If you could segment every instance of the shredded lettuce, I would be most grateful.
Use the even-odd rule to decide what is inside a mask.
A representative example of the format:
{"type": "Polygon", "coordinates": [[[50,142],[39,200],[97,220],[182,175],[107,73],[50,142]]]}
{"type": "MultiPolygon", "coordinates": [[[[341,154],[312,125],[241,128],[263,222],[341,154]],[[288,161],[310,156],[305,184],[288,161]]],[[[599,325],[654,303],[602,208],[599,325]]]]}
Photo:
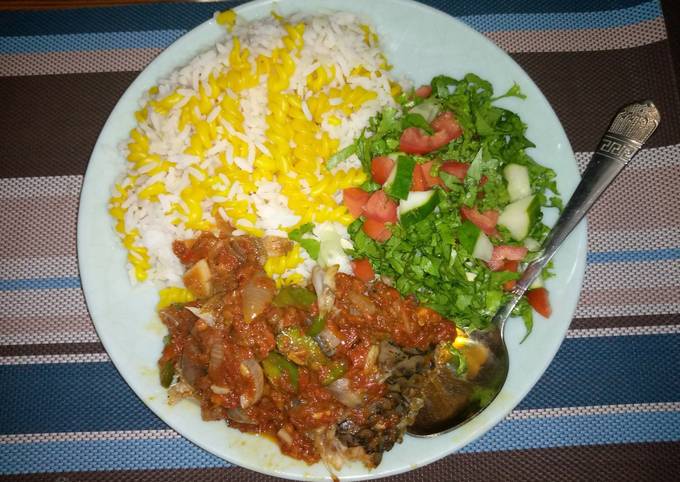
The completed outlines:
{"type": "MultiPolygon", "coordinates": [[[[415,295],[422,304],[432,308],[458,324],[473,329],[485,329],[499,307],[511,296],[503,287],[504,282],[519,279],[519,274],[503,271],[491,272],[485,262],[473,258],[469,243],[460,243],[461,227],[460,207],[464,205],[483,211],[491,209],[500,211],[510,202],[502,170],[509,163],[524,165],[528,169],[533,194],[537,195],[542,206],[560,208],[562,204],[556,184],[554,171],[535,162],[525,151],[535,145],[525,136],[526,126],[517,114],[494,104],[497,100],[508,97],[526,98],[516,83],[501,96],[495,97],[491,83],[473,74],[467,74],[461,80],[441,75],[432,79],[432,94],[428,101],[435,112],[452,111],[463,130],[463,135],[438,151],[422,156],[414,156],[418,163],[435,161],[431,174],[440,176],[447,189],[440,189],[440,203],[436,210],[419,222],[407,227],[397,224],[391,226],[392,237],[384,243],[377,243],[362,231],[363,219],[358,219],[347,228],[354,245],[352,256],[369,258],[376,272],[392,279],[396,288],[404,295],[415,295]],[[470,164],[464,181],[439,169],[442,163],[451,160],[470,164]]],[[[353,145],[356,153],[369,177],[372,157],[394,153],[404,128],[417,127],[431,133],[430,126],[418,108],[424,101],[404,98],[401,102],[403,112],[390,108],[375,116],[353,145]]],[[[532,313],[528,302],[523,298],[514,313],[523,317],[528,335],[533,325],[532,313]]],[[[530,237],[541,243],[549,231],[538,215],[530,231],[530,237]]],[[[493,239],[494,244],[520,245],[499,225],[499,236],[493,239]]],[[[378,185],[369,180],[363,187],[368,191],[379,189],[378,185]]]]}
{"type": "Polygon", "coordinates": [[[304,237],[305,234],[313,233],[314,225],[311,223],[307,223],[290,232],[288,236],[291,240],[298,242],[307,252],[312,259],[317,260],[319,256],[320,248],[320,243],[317,239],[304,237]]]}

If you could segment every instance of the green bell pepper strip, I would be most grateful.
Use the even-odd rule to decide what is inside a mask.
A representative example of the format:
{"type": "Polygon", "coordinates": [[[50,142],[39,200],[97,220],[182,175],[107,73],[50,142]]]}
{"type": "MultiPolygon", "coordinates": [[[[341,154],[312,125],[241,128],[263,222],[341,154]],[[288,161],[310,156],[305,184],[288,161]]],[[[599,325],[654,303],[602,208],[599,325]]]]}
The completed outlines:
{"type": "Polygon", "coordinates": [[[287,373],[290,382],[296,392],[299,390],[299,372],[297,367],[282,355],[272,350],[262,362],[263,370],[268,379],[273,383],[280,378],[283,372],[287,373]]]}

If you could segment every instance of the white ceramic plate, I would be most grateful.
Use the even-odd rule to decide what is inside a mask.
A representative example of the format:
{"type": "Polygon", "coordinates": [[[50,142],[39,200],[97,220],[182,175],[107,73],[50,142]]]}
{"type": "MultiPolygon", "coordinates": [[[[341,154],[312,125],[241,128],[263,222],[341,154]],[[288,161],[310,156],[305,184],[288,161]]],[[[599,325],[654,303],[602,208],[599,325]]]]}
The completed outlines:
{"type": "MultiPolygon", "coordinates": [[[[133,114],[143,93],[160,79],[215,43],[224,33],[211,19],[180,38],[148,66],[131,85],[115,107],[100,135],[88,166],[81,197],[78,225],[78,247],[80,274],[88,307],[98,333],[115,366],[142,401],[171,427],[201,447],[235,464],[264,473],[293,479],[328,478],[328,473],[322,465],[311,466],[281,455],[274,442],[228,428],[223,422],[202,422],[197,406],[187,401],[170,408],[166,403],[165,390],[159,385],[156,362],[161,350],[164,328],[153,311],[158,297],[153,286],[130,287],[126,272],[125,253],[114,233],[107,211],[107,202],[113,181],[123,172],[125,163],[117,148],[135,125],[133,114]]],[[[300,11],[345,10],[356,12],[376,27],[389,60],[399,74],[407,75],[418,85],[429,81],[433,75],[444,74],[459,77],[471,71],[492,82],[497,92],[503,92],[516,81],[527,96],[526,101],[505,98],[502,105],[519,113],[528,126],[527,136],[538,146],[530,152],[535,159],[556,170],[559,188],[565,197],[569,196],[580,178],[568,140],[553,110],[528,76],[511,58],[480,34],[442,12],[405,0],[374,0],[370,2],[338,0],[291,0],[280,3],[264,0],[237,7],[238,14],[247,19],[262,18],[274,8],[284,14],[300,11]]],[[[577,303],[585,265],[586,249],[586,227],[583,223],[572,235],[555,258],[556,277],[548,281],[553,311],[552,319],[546,321],[537,316],[533,333],[520,347],[519,342],[524,332],[520,319],[509,322],[506,333],[511,362],[508,380],[499,396],[481,415],[456,431],[430,439],[405,438],[404,442],[385,455],[380,466],[371,471],[358,464],[348,466],[339,473],[342,480],[357,480],[390,475],[423,466],[457,450],[481,436],[505,417],[532,388],[553,358],[564,337],[577,303]]],[[[555,218],[555,212],[545,216],[550,224],[555,218]]]]}

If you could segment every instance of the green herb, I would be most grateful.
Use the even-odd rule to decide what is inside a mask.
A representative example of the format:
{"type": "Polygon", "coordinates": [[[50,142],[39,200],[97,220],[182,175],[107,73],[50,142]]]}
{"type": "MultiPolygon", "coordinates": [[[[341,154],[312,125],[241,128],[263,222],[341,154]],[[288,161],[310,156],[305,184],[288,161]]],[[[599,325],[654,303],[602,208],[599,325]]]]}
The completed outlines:
{"type": "Polygon", "coordinates": [[[332,169],[352,155],[356,153],[356,144],[352,144],[337,152],[328,159],[326,165],[329,170],[332,169]]]}
{"type": "Polygon", "coordinates": [[[162,364],[159,371],[159,375],[160,383],[162,387],[167,388],[171,385],[174,378],[175,373],[175,369],[174,362],[170,360],[162,364]]]}
{"type": "Polygon", "coordinates": [[[533,328],[533,311],[526,298],[521,298],[512,312],[512,316],[520,316],[523,320],[525,326],[526,332],[520,343],[524,342],[531,332],[533,328]]]}
{"type": "Polygon", "coordinates": [[[303,309],[309,308],[316,300],[316,295],[306,288],[298,286],[284,286],[279,291],[274,298],[272,302],[273,305],[278,307],[293,306],[303,309]]]}
{"type": "Polygon", "coordinates": [[[402,123],[402,129],[405,129],[409,127],[416,127],[421,129],[425,131],[426,133],[431,134],[434,132],[430,125],[421,114],[415,113],[409,113],[404,116],[402,123]]]}
{"type": "Polygon", "coordinates": [[[319,334],[325,327],[326,323],[324,318],[320,316],[316,316],[313,320],[306,334],[310,336],[315,336],[319,334]]]}
{"type": "Polygon", "coordinates": [[[454,346],[453,342],[445,342],[442,346],[446,353],[448,358],[448,363],[455,367],[457,376],[463,376],[467,371],[467,361],[465,357],[460,350],[459,350],[454,346]]]}
{"type": "Polygon", "coordinates": [[[290,232],[288,236],[291,240],[298,242],[307,252],[312,259],[317,260],[319,255],[320,245],[319,240],[303,237],[304,235],[313,231],[314,225],[311,223],[307,223],[290,232]]]}

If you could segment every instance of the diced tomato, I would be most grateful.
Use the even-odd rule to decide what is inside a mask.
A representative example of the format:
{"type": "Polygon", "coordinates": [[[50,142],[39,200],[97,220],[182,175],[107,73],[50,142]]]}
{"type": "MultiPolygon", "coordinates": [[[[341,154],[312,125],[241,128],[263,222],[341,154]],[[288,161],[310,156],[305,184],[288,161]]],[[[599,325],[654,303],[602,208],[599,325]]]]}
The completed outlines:
{"type": "Polygon", "coordinates": [[[431,125],[435,132],[445,131],[450,138],[446,143],[461,136],[462,134],[462,129],[452,112],[446,111],[438,116],[432,121],[431,125]]]}
{"type": "Polygon", "coordinates": [[[522,246],[516,246],[502,245],[500,246],[495,246],[493,250],[491,260],[487,261],[487,264],[492,271],[498,271],[503,270],[507,262],[511,261],[516,262],[521,261],[526,256],[528,249],[522,246]]]}
{"type": "Polygon", "coordinates": [[[528,249],[523,246],[518,246],[502,245],[500,246],[495,246],[492,254],[492,258],[501,259],[512,261],[520,261],[527,255],[528,249]]]}
{"type": "Polygon", "coordinates": [[[440,170],[452,175],[458,178],[462,182],[465,178],[468,170],[470,166],[470,164],[453,161],[448,161],[441,164],[440,170]]]}
{"type": "Polygon", "coordinates": [[[486,234],[492,236],[498,235],[495,228],[499,216],[498,212],[492,210],[488,210],[482,213],[480,213],[476,208],[469,208],[465,206],[461,206],[461,214],[463,218],[469,220],[478,227],[486,234]]]}
{"type": "Polygon", "coordinates": [[[548,291],[544,288],[538,288],[527,291],[526,296],[529,303],[535,311],[541,315],[546,318],[550,317],[552,311],[549,300],[548,291]]]}
{"type": "Polygon", "coordinates": [[[365,233],[370,237],[375,240],[379,242],[385,242],[390,238],[392,234],[385,222],[378,221],[368,218],[364,223],[362,228],[365,233]]]}
{"type": "Polygon", "coordinates": [[[379,190],[372,193],[365,206],[364,212],[367,218],[382,222],[397,222],[397,204],[389,198],[387,194],[382,190],[379,190]]]}
{"type": "Polygon", "coordinates": [[[415,95],[420,98],[426,98],[430,96],[432,92],[432,88],[431,85],[423,85],[421,86],[415,90],[415,95]]]}
{"type": "Polygon", "coordinates": [[[492,259],[486,262],[488,266],[491,271],[501,271],[504,265],[504,260],[500,259],[493,259],[492,257],[492,259]]]}
{"type": "Polygon", "coordinates": [[[355,275],[364,282],[368,282],[374,279],[375,274],[369,260],[365,258],[357,259],[350,261],[355,275]]]}
{"type": "Polygon", "coordinates": [[[424,191],[428,190],[428,186],[425,180],[422,169],[422,165],[416,165],[414,168],[412,182],[410,190],[413,191],[424,191]]]}
{"type": "Polygon", "coordinates": [[[482,187],[488,182],[488,178],[486,175],[482,175],[479,182],[478,186],[481,188],[482,187]]]}
{"type": "Polygon", "coordinates": [[[517,260],[508,260],[504,262],[503,271],[517,272],[519,265],[519,261],[517,260]]]}
{"type": "Polygon", "coordinates": [[[425,185],[429,188],[431,188],[438,185],[443,187],[444,183],[440,177],[431,175],[431,171],[434,161],[430,161],[420,165],[420,169],[424,179],[425,185]]]}
{"type": "Polygon", "coordinates": [[[417,127],[410,127],[404,130],[400,139],[400,150],[407,153],[414,154],[425,154],[438,149],[444,146],[462,134],[462,129],[451,112],[447,111],[435,118],[431,124],[436,133],[429,135],[417,127]]]}
{"type": "Polygon", "coordinates": [[[425,133],[420,129],[416,127],[409,127],[404,130],[400,138],[400,150],[406,153],[413,154],[426,154],[433,150],[431,143],[431,137],[425,133]]]}
{"type": "Polygon", "coordinates": [[[352,188],[347,188],[343,190],[343,202],[353,216],[358,217],[363,214],[364,207],[369,199],[371,193],[368,193],[359,188],[354,187],[352,188]]]}
{"type": "Polygon", "coordinates": [[[371,166],[371,174],[374,181],[382,185],[388,178],[394,166],[395,162],[390,158],[386,156],[380,156],[372,159],[371,166]]]}
{"type": "MultiPolygon", "coordinates": [[[[505,261],[501,271],[517,272],[520,261],[510,260],[509,261],[505,261]]],[[[504,290],[509,291],[515,288],[516,284],[516,280],[508,280],[503,285],[504,290]]]]}

